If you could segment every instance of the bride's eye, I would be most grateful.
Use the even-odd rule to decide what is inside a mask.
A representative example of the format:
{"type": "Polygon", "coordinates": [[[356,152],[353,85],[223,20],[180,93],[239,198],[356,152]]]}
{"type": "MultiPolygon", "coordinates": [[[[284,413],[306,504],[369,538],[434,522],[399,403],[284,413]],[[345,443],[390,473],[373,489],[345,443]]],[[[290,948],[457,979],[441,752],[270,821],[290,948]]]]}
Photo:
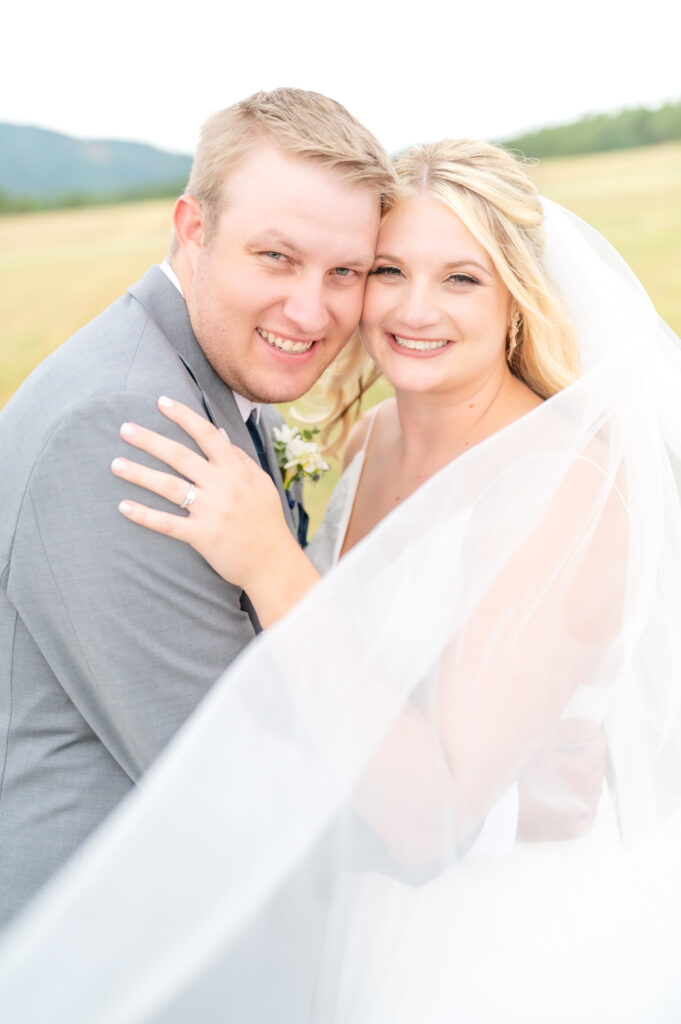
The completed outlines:
{"type": "Polygon", "coordinates": [[[376,268],[370,272],[370,276],[396,277],[401,275],[401,270],[395,266],[385,265],[376,268]]]}
{"type": "Polygon", "coordinates": [[[458,273],[450,275],[447,279],[447,281],[457,284],[462,284],[475,285],[479,283],[477,279],[469,275],[458,273]]]}

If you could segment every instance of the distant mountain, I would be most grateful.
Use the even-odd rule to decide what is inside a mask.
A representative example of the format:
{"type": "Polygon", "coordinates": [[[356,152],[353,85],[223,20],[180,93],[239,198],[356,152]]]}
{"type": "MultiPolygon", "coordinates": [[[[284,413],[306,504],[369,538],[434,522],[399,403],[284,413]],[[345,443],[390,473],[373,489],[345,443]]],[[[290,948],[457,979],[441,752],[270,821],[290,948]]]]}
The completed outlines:
{"type": "Polygon", "coordinates": [[[80,199],[89,201],[129,196],[180,193],[186,182],[191,164],[191,156],[168,153],[142,143],[111,140],[82,140],[38,127],[0,123],[0,187],[6,205],[47,206],[67,204],[80,199]]]}
{"type": "Polygon", "coordinates": [[[601,113],[588,115],[574,123],[543,128],[500,141],[505,147],[521,151],[529,158],[544,158],[568,156],[586,153],[638,147],[681,139],[681,101],[667,103],[657,108],[640,107],[624,109],[615,113],[601,113]]]}
{"type": "MultiPolygon", "coordinates": [[[[0,123],[0,213],[15,210],[77,205],[126,199],[180,194],[187,180],[191,164],[191,156],[166,152],[145,144],[112,140],[84,140],[32,126],[0,123]]],[[[506,147],[519,150],[529,157],[547,158],[652,144],[681,139],[681,102],[676,101],[657,108],[628,108],[618,112],[589,115],[574,123],[543,128],[499,141],[506,147]]]]}

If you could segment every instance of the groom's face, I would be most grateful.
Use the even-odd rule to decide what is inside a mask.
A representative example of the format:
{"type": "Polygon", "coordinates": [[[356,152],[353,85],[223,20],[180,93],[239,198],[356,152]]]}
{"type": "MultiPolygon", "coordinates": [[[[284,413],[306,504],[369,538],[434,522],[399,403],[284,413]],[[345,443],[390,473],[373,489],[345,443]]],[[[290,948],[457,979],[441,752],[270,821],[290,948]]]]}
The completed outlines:
{"type": "Polygon", "coordinates": [[[347,342],[360,318],[366,276],[372,265],[380,215],[378,196],[369,189],[347,181],[341,174],[318,163],[288,156],[270,144],[261,144],[230,174],[224,186],[222,210],[215,233],[207,239],[204,232],[194,249],[187,250],[191,265],[191,282],[185,290],[192,325],[203,350],[220,377],[237,392],[254,401],[279,402],[295,399],[307,391],[347,342]]]}

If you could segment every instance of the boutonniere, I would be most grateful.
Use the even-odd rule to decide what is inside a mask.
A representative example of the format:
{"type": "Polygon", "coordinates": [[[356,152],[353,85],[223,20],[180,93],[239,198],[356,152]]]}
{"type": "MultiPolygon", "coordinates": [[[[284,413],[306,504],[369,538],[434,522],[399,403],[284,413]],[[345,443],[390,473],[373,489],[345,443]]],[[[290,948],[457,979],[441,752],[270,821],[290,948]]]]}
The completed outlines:
{"type": "Polygon", "coordinates": [[[306,478],[316,481],[330,468],[322,457],[314,436],[320,432],[318,428],[300,430],[298,427],[291,427],[285,425],[279,428],[274,426],[272,433],[274,449],[282,476],[285,490],[288,491],[291,485],[306,478]]]}

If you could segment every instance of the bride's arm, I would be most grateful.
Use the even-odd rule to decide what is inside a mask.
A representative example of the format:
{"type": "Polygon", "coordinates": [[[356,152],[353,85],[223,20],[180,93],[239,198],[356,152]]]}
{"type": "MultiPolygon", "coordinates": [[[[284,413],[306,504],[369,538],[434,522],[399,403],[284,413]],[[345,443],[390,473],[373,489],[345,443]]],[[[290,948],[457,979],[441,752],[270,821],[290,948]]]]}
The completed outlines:
{"type": "MultiPolygon", "coordinates": [[[[596,462],[576,456],[568,460],[564,479],[538,520],[529,525],[525,541],[519,540],[513,554],[479,585],[479,596],[463,603],[470,609],[466,620],[452,625],[451,639],[438,658],[425,690],[421,713],[405,705],[374,750],[355,797],[356,804],[405,861],[420,862],[462,840],[481,822],[515,779],[540,793],[532,821],[523,815],[525,839],[567,839],[583,833],[595,816],[604,777],[605,745],[598,724],[569,716],[581,714],[568,706],[579,687],[595,696],[617,679],[628,563],[628,516],[615,481],[596,462]],[[576,788],[569,784],[573,770],[580,777],[576,788]],[[390,804],[384,794],[400,794],[390,804]],[[571,817],[575,825],[571,836],[567,822],[571,817]]],[[[466,530],[479,533],[483,549],[495,543],[472,517],[466,530]]],[[[461,588],[477,586],[475,567],[461,588]]]]}
{"type": "MultiPolygon", "coordinates": [[[[612,628],[602,616],[618,619],[618,579],[604,587],[612,566],[612,540],[622,533],[609,508],[589,533],[575,573],[565,568],[576,563],[570,548],[604,475],[578,463],[577,480],[569,475],[551,506],[512,558],[482,590],[465,627],[454,631],[429,688],[438,705],[435,722],[407,701],[401,704],[362,775],[354,803],[400,859],[412,863],[436,858],[471,832],[535,754],[579,683],[592,678],[612,628]],[[570,658],[565,658],[565,635],[570,637],[570,658]],[[559,623],[560,643],[552,634],[559,623]]],[[[193,545],[221,575],[245,588],[265,626],[287,612],[317,581],[318,575],[293,539],[283,517],[279,496],[270,478],[208,423],[176,402],[161,409],[195,439],[206,458],[140,427],[125,439],[170,465],[183,479],[130,463],[114,472],[181,505],[191,480],[198,492],[188,515],[162,513],[128,501],[122,511],[133,521],[193,545]]],[[[380,668],[375,665],[362,680],[350,676],[344,697],[348,715],[365,716],[369,690],[383,710],[396,700],[388,682],[382,684],[380,668]]],[[[354,647],[350,630],[339,646],[341,658],[354,647]]],[[[326,723],[331,746],[337,722],[326,723]]]]}
{"type": "Polygon", "coordinates": [[[473,808],[493,803],[502,787],[518,774],[569,704],[578,687],[608,687],[616,675],[617,649],[615,642],[621,632],[628,563],[629,519],[616,481],[595,458],[573,456],[547,508],[483,592],[472,614],[440,664],[440,704],[447,755],[454,777],[462,781],[473,808]]]}

